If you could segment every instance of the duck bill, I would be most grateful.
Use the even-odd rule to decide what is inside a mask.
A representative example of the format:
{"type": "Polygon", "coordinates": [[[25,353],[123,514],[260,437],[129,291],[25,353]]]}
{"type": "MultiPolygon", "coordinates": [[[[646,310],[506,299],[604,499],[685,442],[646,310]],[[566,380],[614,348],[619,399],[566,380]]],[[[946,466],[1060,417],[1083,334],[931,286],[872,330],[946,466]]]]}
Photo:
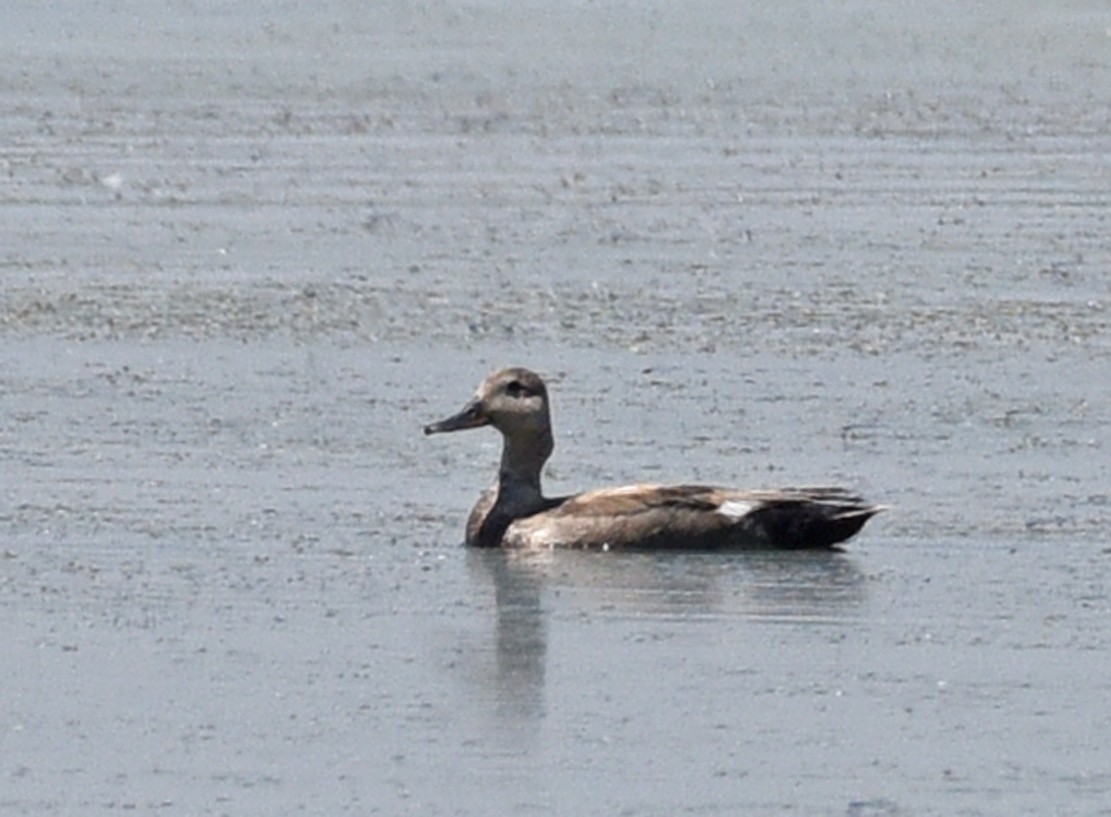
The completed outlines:
{"type": "Polygon", "coordinates": [[[482,404],[477,400],[471,402],[458,413],[441,421],[425,426],[424,431],[425,435],[463,430],[485,426],[489,424],[490,420],[483,409],[482,404]]]}

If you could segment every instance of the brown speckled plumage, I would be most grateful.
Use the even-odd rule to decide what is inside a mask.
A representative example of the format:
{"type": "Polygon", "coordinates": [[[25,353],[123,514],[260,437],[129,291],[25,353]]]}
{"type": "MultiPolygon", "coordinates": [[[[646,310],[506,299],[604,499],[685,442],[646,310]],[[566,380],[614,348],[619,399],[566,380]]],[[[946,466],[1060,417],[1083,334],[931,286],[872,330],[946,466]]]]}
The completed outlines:
{"type": "Polygon", "coordinates": [[[425,428],[426,435],[491,425],[503,435],[503,450],[497,483],[482,495],[467,519],[466,544],[481,547],[534,548],[645,549],[829,548],[857,533],[869,518],[883,509],[839,488],[793,488],[773,490],[744,490],[696,485],[636,485],[592,491],[563,498],[544,498],[540,484],[541,470],[554,449],[546,385],[537,374],[521,367],[498,370],[483,381],[474,399],[459,413],[425,428]]]}

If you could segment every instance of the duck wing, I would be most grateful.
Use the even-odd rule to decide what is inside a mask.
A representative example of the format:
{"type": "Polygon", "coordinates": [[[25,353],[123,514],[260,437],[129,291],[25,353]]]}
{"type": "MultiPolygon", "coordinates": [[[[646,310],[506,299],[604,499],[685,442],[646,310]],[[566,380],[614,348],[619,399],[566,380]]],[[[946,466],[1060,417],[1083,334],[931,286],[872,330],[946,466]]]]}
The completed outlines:
{"type": "Polygon", "coordinates": [[[855,534],[879,508],[840,488],[798,488],[750,491],[699,485],[635,485],[625,487],[597,490],[554,501],[554,507],[511,523],[505,533],[502,544],[509,547],[551,548],[560,547],[646,549],[803,548],[829,548],[855,534]]]}

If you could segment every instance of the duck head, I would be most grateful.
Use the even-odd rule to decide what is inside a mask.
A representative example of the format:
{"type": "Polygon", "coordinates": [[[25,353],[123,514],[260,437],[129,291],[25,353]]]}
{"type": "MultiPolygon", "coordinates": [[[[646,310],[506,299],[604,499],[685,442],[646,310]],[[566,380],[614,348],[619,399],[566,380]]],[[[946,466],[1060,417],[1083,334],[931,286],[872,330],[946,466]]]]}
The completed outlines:
{"type": "Polygon", "coordinates": [[[526,437],[550,434],[550,420],[546,385],[539,375],[525,368],[515,367],[500,370],[487,377],[480,386],[474,398],[458,413],[424,428],[426,435],[488,426],[492,426],[508,438],[526,437]]]}

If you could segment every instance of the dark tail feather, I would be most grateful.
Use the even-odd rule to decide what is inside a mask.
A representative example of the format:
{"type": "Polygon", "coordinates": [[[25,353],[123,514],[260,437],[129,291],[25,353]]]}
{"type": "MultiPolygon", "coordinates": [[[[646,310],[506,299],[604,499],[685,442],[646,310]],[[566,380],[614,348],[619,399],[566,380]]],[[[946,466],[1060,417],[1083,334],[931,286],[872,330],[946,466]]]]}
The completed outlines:
{"type": "Polygon", "coordinates": [[[792,499],[771,503],[753,512],[755,523],[762,527],[770,543],[775,547],[787,549],[817,549],[830,548],[858,533],[870,518],[885,509],[884,506],[865,505],[862,500],[855,500],[848,503],[831,503],[792,499]]]}

